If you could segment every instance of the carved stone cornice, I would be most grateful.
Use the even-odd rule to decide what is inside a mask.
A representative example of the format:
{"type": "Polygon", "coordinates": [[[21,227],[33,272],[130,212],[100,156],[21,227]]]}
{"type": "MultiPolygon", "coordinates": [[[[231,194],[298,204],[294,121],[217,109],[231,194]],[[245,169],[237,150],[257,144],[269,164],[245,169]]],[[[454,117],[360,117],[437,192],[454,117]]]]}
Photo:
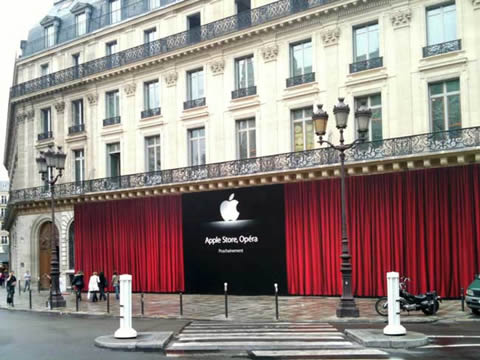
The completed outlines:
{"type": "Polygon", "coordinates": [[[279,49],[278,45],[270,45],[263,48],[262,48],[261,52],[265,62],[273,61],[276,60],[276,59],[278,55],[279,49]]]}
{"type": "Polygon", "coordinates": [[[390,17],[392,24],[393,28],[399,28],[407,26],[409,26],[412,14],[410,9],[406,9],[406,10],[397,11],[397,12],[391,14],[390,17]]]}
{"type": "Polygon", "coordinates": [[[96,93],[91,93],[86,95],[88,103],[92,106],[97,104],[98,100],[98,94],[96,93]]]}
{"type": "Polygon", "coordinates": [[[325,47],[334,45],[338,44],[338,42],[340,35],[340,28],[332,28],[334,29],[329,29],[322,32],[321,35],[322,40],[325,47]]]}
{"type": "Polygon", "coordinates": [[[65,109],[65,103],[64,101],[60,101],[56,103],[55,102],[54,106],[58,114],[63,114],[65,109]]]}
{"type": "Polygon", "coordinates": [[[213,75],[219,75],[224,73],[225,63],[223,59],[219,59],[221,60],[216,60],[210,63],[210,68],[212,72],[213,75]]]}
{"type": "Polygon", "coordinates": [[[20,123],[26,120],[27,118],[27,113],[21,112],[16,115],[16,122],[19,123],[20,123]]]}
{"type": "Polygon", "coordinates": [[[25,112],[27,120],[33,120],[35,115],[35,111],[32,109],[33,110],[29,110],[25,112]]]}
{"type": "Polygon", "coordinates": [[[178,75],[176,71],[170,71],[164,75],[164,79],[167,86],[168,87],[170,87],[175,86],[178,78],[178,75]]]}
{"type": "Polygon", "coordinates": [[[127,97],[129,97],[135,95],[136,89],[136,84],[134,83],[129,83],[131,84],[126,84],[124,87],[124,91],[127,97]]]}
{"type": "Polygon", "coordinates": [[[472,0],[472,4],[474,9],[476,10],[480,9],[480,0],[472,0]]]}

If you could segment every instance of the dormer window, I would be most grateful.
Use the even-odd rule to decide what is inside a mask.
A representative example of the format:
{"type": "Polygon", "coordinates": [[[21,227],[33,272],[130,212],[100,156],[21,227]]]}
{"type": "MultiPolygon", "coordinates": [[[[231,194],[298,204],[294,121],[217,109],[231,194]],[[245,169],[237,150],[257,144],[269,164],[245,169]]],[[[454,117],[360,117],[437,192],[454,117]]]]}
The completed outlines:
{"type": "Polygon", "coordinates": [[[53,24],[44,28],[45,47],[47,48],[53,46],[55,43],[55,33],[54,26],[53,24]]]}
{"type": "Polygon", "coordinates": [[[110,8],[110,24],[113,24],[121,21],[121,5],[120,0],[110,0],[109,4],[110,8]]]}
{"type": "Polygon", "coordinates": [[[82,13],[75,16],[76,35],[79,36],[86,34],[87,30],[87,26],[86,20],[87,22],[86,14],[84,13],[82,13]]]}

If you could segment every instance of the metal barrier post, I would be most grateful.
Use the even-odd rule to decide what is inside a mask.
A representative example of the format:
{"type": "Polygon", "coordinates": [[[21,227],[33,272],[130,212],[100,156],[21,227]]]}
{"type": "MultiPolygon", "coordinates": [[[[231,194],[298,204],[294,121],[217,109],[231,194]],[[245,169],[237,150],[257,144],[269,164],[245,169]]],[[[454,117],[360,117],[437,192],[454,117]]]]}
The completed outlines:
{"type": "Polygon", "coordinates": [[[110,293],[107,289],[107,313],[110,313],[110,293]]]}
{"type": "Polygon", "coordinates": [[[21,295],[21,280],[18,280],[18,291],[20,297],[21,295]]]}
{"type": "Polygon", "coordinates": [[[183,296],[182,292],[179,293],[180,309],[180,316],[183,316],[183,296]]]}
{"type": "Polygon", "coordinates": [[[41,285],[40,284],[40,280],[38,280],[38,293],[40,293],[40,289],[41,285]]]}
{"type": "Polygon", "coordinates": [[[387,282],[388,304],[388,326],[384,327],[383,333],[390,336],[395,335],[406,335],[406,329],[401,325],[400,318],[400,310],[399,279],[399,274],[396,272],[388,272],[387,275],[387,282]]]}
{"type": "Polygon", "coordinates": [[[29,309],[32,309],[32,292],[30,288],[29,291],[29,309]]]}
{"type": "Polygon", "coordinates": [[[226,281],[224,284],[224,288],[225,304],[225,318],[228,318],[228,284],[226,281]]]}
{"type": "Polygon", "coordinates": [[[80,311],[79,310],[79,298],[77,292],[75,292],[76,302],[76,312],[80,311]]]}
{"type": "Polygon", "coordinates": [[[137,333],[132,327],[132,276],[129,274],[120,275],[120,328],[115,332],[114,337],[117,338],[137,338],[137,333]]]}
{"type": "Polygon", "coordinates": [[[461,291],[461,307],[463,313],[465,310],[465,298],[464,289],[462,286],[461,291]]]}
{"type": "Polygon", "coordinates": [[[144,295],[142,292],[141,297],[141,315],[144,316],[144,295]]]}
{"type": "Polygon", "coordinates": [[[279,314],[278,297],[278,284],[276,283],[274,284],[275,296],[275,308],[276,320],[279,320],[279,314]]]}

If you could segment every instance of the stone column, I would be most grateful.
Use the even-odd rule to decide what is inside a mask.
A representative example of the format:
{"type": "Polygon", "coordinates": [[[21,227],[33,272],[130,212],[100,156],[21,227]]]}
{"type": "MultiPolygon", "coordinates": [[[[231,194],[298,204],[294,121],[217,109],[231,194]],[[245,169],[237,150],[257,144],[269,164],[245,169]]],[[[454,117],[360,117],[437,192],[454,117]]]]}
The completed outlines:
{"type": "Polygon", "coordinates": [[[224,81],[225,61],[221,56],[209,63],[208,70],[206,73],[205,81],[206,87],[206,103],[208,107],[208,119],[209,125],[206,134],[206,145],[207,163],[217,162],[225,160],[225,127],[225,123],[223,120],[223,110],[225,106],[224,102],[227,95],[224,88],[224,81]],[[224,94],[224,96],[218,96],[218,94],[224,94]],[[223,151],[217,151],[221,149],[223,149],[223,151]]]}
{"type": "Polygon", "coordinates": [[[98,103],[98,93],[94,92],[86,95],[88,106],[88,111],[84,112],[88,115],[85,120],[85,130],[87,134],[89,134],[85,151],[86,163],[86,180],[93,179],[100,176],[100,175],[96,169],[101,168],[100,162],[102,161],[102,151],[97,147],[101,145],[99,132],[102,126],[103,119],[99,118],[98,103]]]}
{"type": "Polygon", "coordinates": [[[161,158],[165,160],[161,168],[173,168],[178,164],[179,167],[187,164],[179,161],[179,154],[185,153],[180,148],[180,142],[182,137],[178,135],[177,131],[184,128],[178,123],[180,114],[183,107],[183,102],[184,96],[177,96],[177,87],[178,73],[173,69],[172,69],[163,74],[163,81],[165,85],[163,88],[161,111],[166,123],[165,130],[162,134],[161,144],[166,148],[161,150],[169,154],[168,156],[161,158]]]}
{"type": "MultiPolygon", "coordinates": [[[[135,102],[136,85],[133,81],[132,83],[127,83],[123,88],[125,94],[124,98],[120,100],[121,113],[121,122],[124,133],[123,140],[121,144],[121,173],[122,175],[135,173],[143,171],[143,165],[141,171],[137,169],[136,154],[137,150],[136,143],[137,138],[135,137],[136,132],[137,120],[141,115],[136,113],[138,109],[135,102]]],[[[142,148],[137,151],[143,151],[143,146],[142,148]]],[[[139,163],[138,166],[142,166],[139,163]]]]}

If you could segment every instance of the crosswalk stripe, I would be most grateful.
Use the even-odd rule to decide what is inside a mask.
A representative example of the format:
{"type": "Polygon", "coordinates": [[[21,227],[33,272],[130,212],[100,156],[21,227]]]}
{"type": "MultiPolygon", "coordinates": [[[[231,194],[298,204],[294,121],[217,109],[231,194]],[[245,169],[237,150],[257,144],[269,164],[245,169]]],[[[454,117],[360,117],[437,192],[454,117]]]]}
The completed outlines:
{"type": "Polygon", "coordinates": [[[188,334],[194,334],[199,333],[208,332],[212,334],[217,334],[237,332],[252,333],[266,333],[270,332],[285,333],[290,333],[300,331],[298,332],[312,333],[316,333],[320,332],[325,333],[336,333],[338,329],[321,330],[307,329],[309,330],[301,329],[235,329],[222,329],[221,330],[215,329],[209,329],[204,331],[194,330],[185,330],[181,333],[188,334]]]}
{"type": "Polygon", "coordinates": [[[238,340],[263,341],[270,340],[268,341],[282,340],[284,339],[293,341],[304,340],[342,340],[345,338],[342,336],[309,336],[294,334],[272,335],[265,336],[257,335],[252,335],[248,336],[239,334],[232,335],[225,335],[217,336],[213,337],[209,335],[207,336],[180,336],[179,340],[184,342],[191,341],[214,340],[218,341],[223,340],[238,340]]]}
{"type": "Polygon", "coordinates": [[[250,352],[256,357],[266,358],[267,357],[279,357],[283,358],[292,357],[298,358],[305,357],[305,358],[325,356],[384,356],[389,354],[381,350],[373,349],[347,349],[349,350],[341,349],[326,349],[324,350],[278,350],[272,351],[258,350],[254,350],[250,352]]]}
{"type": "Polygon", "coordinates": [[[359,346],[357,346],[348,341],[260,341],[256,342],[248,341],[226,341],[222,342],[213,341],[209,342],[175,342],[169,346],[169,350],[178,350],[187,349],[191,351],[196,350],[196,351],[213,350],[236,350],[240,348],[251,350],[254,349],[269,349],[273,348],[278,349],[290,349],[294,348],[307,349],[319,349],[331,347],[342,348],[354,348],[359,346]]]}

